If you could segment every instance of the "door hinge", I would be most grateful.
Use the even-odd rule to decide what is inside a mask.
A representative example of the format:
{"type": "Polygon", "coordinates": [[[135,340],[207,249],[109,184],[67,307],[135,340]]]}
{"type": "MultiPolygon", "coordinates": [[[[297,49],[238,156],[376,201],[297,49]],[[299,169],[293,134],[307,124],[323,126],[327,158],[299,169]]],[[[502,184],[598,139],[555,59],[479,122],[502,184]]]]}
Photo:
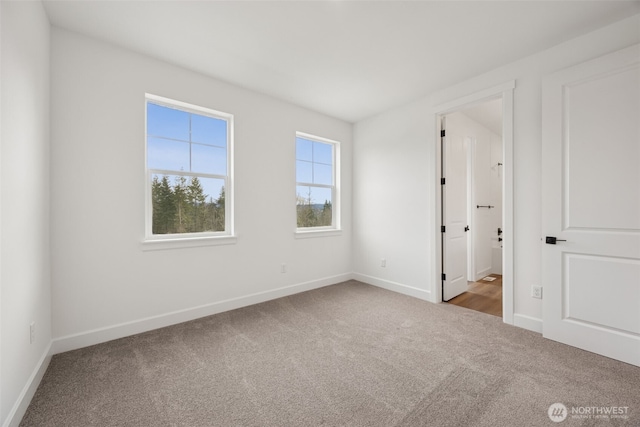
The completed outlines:
{"type": "Polygon", "coordinates": [[[444,226],[441,226],[441,231],[442,233],[446,232],[446,226],[442,225],[444,226]]]}
{"type": "Polygon", "coordinates": [[[445,132],[444,128],[443,130],[441,130],[440,135],[441,139],[443,137],[445,137],[446,130],[445,132]]]}
{"type": "Polygon", "coordinates": [[[442,179],[441,177],[441,185],[445,185],[446,181],[447,180],[443,177],[442,179]]]}
{"type": "Polygon", "coordinates": [[[442,273],[441,277],[444,282],[446,279],[446,274],[444,273],[442,273]]]}

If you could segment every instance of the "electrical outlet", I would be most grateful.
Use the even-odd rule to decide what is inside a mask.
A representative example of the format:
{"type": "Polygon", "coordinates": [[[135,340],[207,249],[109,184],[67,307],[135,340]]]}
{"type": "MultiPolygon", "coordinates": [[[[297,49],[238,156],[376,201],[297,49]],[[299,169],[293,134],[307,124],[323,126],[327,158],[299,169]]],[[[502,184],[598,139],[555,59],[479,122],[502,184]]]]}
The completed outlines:
{"type": "Polygon", "coordinates": [[[542,299],[542,286],[537,286],[533,285],[531,289],[531,296],[534,298],[542,299]]]}
{"type": "Polygon", "coordinates": [[[35,341],[36,335],[35,322],[32,322],[30,325],[30,344],[33,344],[35,341]]]}
{"type": "Polygon", "coordinates": [[[382,258],[384,259],[381,259],[380,264],[380,266],[384,268],[385,266],[386,268],[386,259],[382,258]]]}
{"type": "Polygon", "coordinates": [[[287,268],[286,264],[282,263],[284,264],[281,264],[281,273],[285,273],[287,272],[287,268]]]}

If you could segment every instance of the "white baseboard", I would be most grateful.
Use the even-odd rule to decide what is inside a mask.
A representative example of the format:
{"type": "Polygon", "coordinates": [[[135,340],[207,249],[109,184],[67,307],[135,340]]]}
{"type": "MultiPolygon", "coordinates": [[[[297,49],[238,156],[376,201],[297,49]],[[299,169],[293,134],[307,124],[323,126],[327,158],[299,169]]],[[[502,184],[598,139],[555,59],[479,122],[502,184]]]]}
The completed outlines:
{"type": "Polygon", "coordinates": [[[353,279],[351,272],[343,274],[297,284],[212,303],[128,322],[57,338],[53,340],[53,354],[56,354],[89,346],[141,333],[168,326],[259,303],[330,285],[353,279]]]}
{"type": "Polygon", "coordinates": [[[520,327],[528,330],[542,334],[543,330],[543,323],[542,319],[531,317],[526,315],[518,314],[514,314],[513,319],[514,317],[514,326],[520,327]]]}
{"type": "Polygon", "coordinates": [[[421,289],[409,286],[399,283],[362,274],[358,273],[353,273],[353,279],[375,286],[399,293],[432,302],[432,293],[428,290],[421,289]]]}
{"type": "Polygon", "coordinates": [[[2,427],[18,427],[48,367],[52,357],[52,343],[50,342],[46,348],[24,387],[19,395],[17,400],[11,409],[2,427]]]}
{"type": "MultiPolygon", "coordinates": [[[[433,301],[433,296],[430,291],[408,286],[395,282],[358,273],[353,273],[353,279],[375,286],[435,303],[440,303],[437,301],[433,301]]],[[[513,314],[513,325],[525,329],[542,334],[543,321],[541,319],[521,314],[513,314]]]]}

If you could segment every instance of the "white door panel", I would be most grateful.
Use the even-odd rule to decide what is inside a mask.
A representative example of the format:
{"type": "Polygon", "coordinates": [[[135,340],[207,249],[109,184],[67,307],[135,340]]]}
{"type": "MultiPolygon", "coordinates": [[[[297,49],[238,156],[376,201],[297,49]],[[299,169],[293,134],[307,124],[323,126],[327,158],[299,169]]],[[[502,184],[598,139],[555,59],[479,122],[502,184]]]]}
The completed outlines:
{"type": "Polygon", "coordinates": [[[635,196],[640,195],[640,170],[637,165],[640,158],[639,133],[640,116],[638,112],[640,82],[637,65],[626,69],[565,86],[564,100],[565,106],[566,145],[567,155],[563,166],[567,174],[566,186],[565,228],[640,230],[640,197],[621,197],[620,190],[635,196]],[[595,203],[603,205],[607,209],[592,209],[595,203]]]}
{"type": "Polygon", "coordinates": [[[563,263],[566,278],[562,283],[566,286],[563,290],[564,295],[563,318],[591,325],[599,325],[605,328],[638,335],[640,331],[640,312],[638,305],[640,298],[640,261],[621,258],[565,253],[563,263]]]}
{"type": "Polygon", "coordinates": [[[640,366],[640,46],[636,46],[557,72],[546,79],[543,86],[543,229],[546,235],[566,240],[555,245],[543,244],[543,332],[545,337],[640,366]]]}

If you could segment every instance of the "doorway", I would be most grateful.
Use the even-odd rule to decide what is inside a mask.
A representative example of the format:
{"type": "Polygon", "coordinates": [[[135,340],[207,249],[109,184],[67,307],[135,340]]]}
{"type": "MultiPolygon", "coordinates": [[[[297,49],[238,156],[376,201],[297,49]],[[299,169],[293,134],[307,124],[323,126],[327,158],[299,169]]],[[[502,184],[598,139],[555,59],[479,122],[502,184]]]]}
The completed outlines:
{"type": "Polygon", "coordinates": [[[503,207],[504,172],[503,103],[502,96],[458,108],[441,116],[441,205],[442,301],[490,314],[503,317],[503,244],[504,238],[503,207]]]}

